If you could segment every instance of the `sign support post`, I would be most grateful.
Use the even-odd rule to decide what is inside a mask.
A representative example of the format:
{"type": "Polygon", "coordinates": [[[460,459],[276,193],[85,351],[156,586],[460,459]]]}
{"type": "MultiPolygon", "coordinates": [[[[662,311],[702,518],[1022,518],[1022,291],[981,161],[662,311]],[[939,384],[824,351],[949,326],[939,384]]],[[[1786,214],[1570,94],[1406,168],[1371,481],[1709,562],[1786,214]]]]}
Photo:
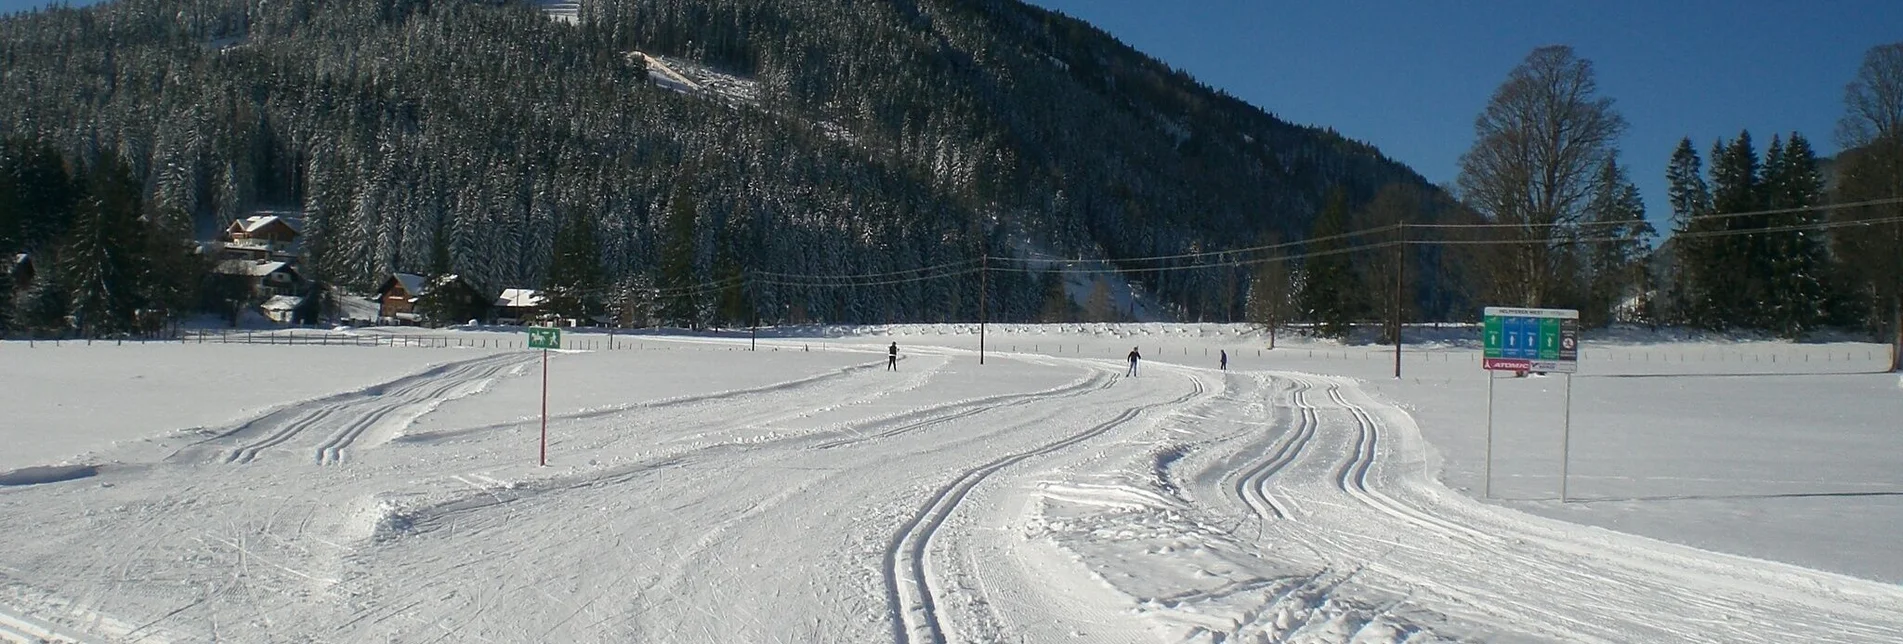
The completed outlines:
{"type": "Polygon", "coordinates": [[[547,409],[548,375],[548,349],[542,349],[542,377],[540,448],[540,453],[538,465],[545,467],[547,463],[547,409]]]}
{"type": "Polygon", "coordinates": [[[542,390],[541,413],[540,452],[538,464],[545,467],[547,463],[547,418],[548,382],[548,351],[560,348],[561,334],[559,328],[532,328],[528,330],[529,336],[528,347],[542,350],[542,390]]]}
{"type": "Polygon", "coordinates": [[[1494,442],[1493,424],[1494,386],[1495,375],[1489,370],[1486,374],[1488,382],[1487,390],[1486,437],[1485,475],[1483,498],[1492,498],[1491,489],[1494,442]]]}
{"type": "Polygon", "coordinates": [[[1565,418],[1563,423],[1562,440],[1562,462],[1560,499],[1562,504],[1568,501],[1569,466],[1570,460],[1570,404],[1572,396],[1572,374],[1567,374],[1566,378],[1565,399],[1565,418]]]}

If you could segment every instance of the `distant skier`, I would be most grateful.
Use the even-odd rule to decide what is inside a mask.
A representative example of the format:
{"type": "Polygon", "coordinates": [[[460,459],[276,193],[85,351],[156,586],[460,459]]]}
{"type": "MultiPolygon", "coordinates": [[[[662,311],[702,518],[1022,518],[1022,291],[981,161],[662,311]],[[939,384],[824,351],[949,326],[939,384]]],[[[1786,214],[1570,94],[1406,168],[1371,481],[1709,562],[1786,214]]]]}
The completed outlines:
{"type": "Polygon", "coordinates": [[[1137,368],[1138,362],[1141,356],[1137,348],[1133,347],[1132,351],[1128,354],[1127,358],[1129,363],[1128,371],[1126,375],[1134,377],[1137,373],[1137,368]]]}
{"type": "Polygon", "coordinates": [[[1221,370],[1226,371],[1228,360],[1226,350],[1219,350],[1220,358],[1220,366],[1221,370]]]}
{"type": "Polygon", "coordinates": [[[898,353],[898,348],[895,341],[891,343],[888,349],[888,371],[896,371],[896,364],[898,353]]]}

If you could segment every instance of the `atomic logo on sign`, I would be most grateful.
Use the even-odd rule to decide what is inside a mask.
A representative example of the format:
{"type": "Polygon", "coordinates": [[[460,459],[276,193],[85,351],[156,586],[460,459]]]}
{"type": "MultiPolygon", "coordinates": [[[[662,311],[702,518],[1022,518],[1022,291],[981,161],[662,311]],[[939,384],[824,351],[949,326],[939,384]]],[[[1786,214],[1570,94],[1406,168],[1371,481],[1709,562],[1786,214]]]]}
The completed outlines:
{"type": "Polygon", "coordinates": [[[529,336],[528,347],[534,349],[560,349],[561,331],[556,328],[529,328],[528,332],[529,336]]]}
{"type": "Polygon", "coordinates": [[[1483,369],[1495,370],[1573,373],[1577,371],[1578,345],[1578,314],[1577,310],[1488,307],[1484,311],[1483,338],[1483,369]]]}

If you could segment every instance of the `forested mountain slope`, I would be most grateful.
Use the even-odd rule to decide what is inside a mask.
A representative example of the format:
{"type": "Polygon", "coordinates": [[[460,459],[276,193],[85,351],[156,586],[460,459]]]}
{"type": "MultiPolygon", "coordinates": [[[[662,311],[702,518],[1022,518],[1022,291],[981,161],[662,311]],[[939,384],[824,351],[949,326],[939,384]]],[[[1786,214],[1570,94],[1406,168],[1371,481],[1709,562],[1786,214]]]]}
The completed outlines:
{"type": "MultiPolygon", "coordinates": [[[[546,285],[560,239],[593,241],[603,285],[646,281],[667,290],[770,274],[885,274],[1009,254],[1021,239],[1061,256],[1116,259],[1244,247],[1305,233],[1330,188],[1340,186],[1358,204],[1393,182],[1434,190],[1412,171],[1330,131],[1290,124],[1202,85],[1079,21],[1009,0],[597,0],[581,3],[577,24],[550,19],[530,4],[435,0],[118,0],[83,9],[48,10],[0,19],[0,136],[40,138],[83,165],[116,154],[148,188],[147,210],[206,234],[250,209],[304,209],[308,273],[362,289],[390,270],[459,273],[486,287],[546,285]],[[656,86],[636,51],[688,60],[758,83],[752,102],[724,101],[656,86]]],[[[976,318],[974,276],[849,286],[756,278],[734,293],[701,293],[686,321],[800,316],[831,321],[942,320],[976,318]]],[[[1246,269],[1132,273],[1186,318],[1239,318],[1246,269]]],[[[1034,273],[993,272],[990,282],[993,320],[1035,317],[1050,283],[1034,273]]]]}

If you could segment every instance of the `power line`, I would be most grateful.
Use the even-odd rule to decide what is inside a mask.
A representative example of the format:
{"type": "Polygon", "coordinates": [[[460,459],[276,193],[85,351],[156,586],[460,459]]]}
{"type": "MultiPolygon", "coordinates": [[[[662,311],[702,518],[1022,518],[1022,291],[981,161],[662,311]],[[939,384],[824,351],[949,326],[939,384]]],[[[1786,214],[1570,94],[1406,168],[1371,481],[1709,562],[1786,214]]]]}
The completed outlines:
{"type": "Polygon", "coordinates": [[[847,283],[819,283],[780,281],[769,279],[753,280],[755,284],[779,286],[834,288],[839,287],[864,287],[893,285],[925,281],[970,275],[985,270],[981,267],[974,267],[961,270],[906,278],[896,278],[867,281],[859,281],[847,283]]]}
{"type": "MultiPolygon", "coordinates": [[[[1636,235],[1563,238],[1509,239],[1391,239],[1326,250],[1253,257],[1249,255],[1347,239],[1397,233],[1404,225],[1393,224],[1320,237],[1234,249],[1142,257],[1093,260],[1045,260],[1017,257],[991,257],[956,261],[918,268],[855,274],[801,274],[777,272],[759,272],[696,284],[638,289],[653,297],[666,298],[715,293],[735,288],[766,286],[821,288],[888,286],[968,276],[987,271],[1022,274],[1098,275],[1132,273],[1158,273],[1254,266],[1386,249],[1398,246],[1454,246],[1565,245],[1642,242],[1646,238],[1636,235]],[[1201,260],[1213,258],[1218,261],[1134,268],[1126,265],[1181,260],[1201,260]],[[1029,265],[1040,262],[1050,265],[1089,262],[1097,267],[1060,266],[1040,268],[1029,265]]],[[[1726,230],[1678,232],[1671,238],[1700,239],[1825,230],[1903,223],[1903,215],[1875,219],[1806,223],[1726,230]]],[[[1405,224],[1405,228],[1441,231],[1573,227],[1583,228],[1627,225],[1634,222],[1573,222],[1530,224],[1489,222],[1466,224],[1405,224]]],[[[1705,215],[1693,219],[1704,220],[1901,204],[1903,197],[1840,204],[1705,215]]],[[[628,289],[615,286],[579,291],[591,295],[628,293],[628,289]]]]}
{"type": "Polygon", "coordinates": [[[1704,221],[1755,216],[1786,214],[1877,206],[1903,204],[1903,197],[1894,197],[1866,201],[1835,204],[1827,204],[1733,213],[1716,213],[1700,215],[1696,215],[1686,218],[1687,221],[1704,221]]]}
{"type": "Polygon", "coordinates": [[[980,263],[980,259],[967,259],[931,266],[878,273],[872,273],[837,276],[815,275],[808,275],[773,272],[752,272],[751,275],[765,277],[791,280],[802,279],[816,280],[825,279],[875,279],[937,270],[971,266],[980,263]]]}

